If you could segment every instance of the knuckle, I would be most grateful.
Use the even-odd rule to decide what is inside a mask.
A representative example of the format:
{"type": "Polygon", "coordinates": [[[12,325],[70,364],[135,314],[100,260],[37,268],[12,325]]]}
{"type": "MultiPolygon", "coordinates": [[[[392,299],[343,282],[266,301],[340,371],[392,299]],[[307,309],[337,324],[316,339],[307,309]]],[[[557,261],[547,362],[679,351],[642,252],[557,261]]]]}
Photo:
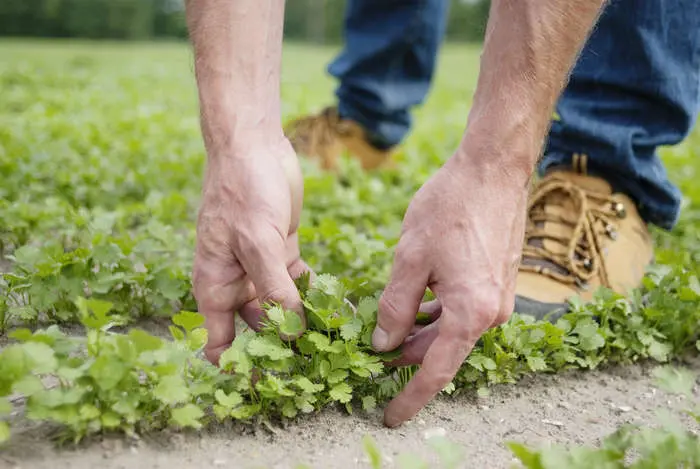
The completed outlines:
{"type": "Polygon", "coordinates": [[[413,270],[419,269],[422,267],[423,259],[423,255],[419,246],[408,238],[404,238],[402,243],[397,246],[396,253],[396,258],[404,269],[413,270]]]}
{"type": "Polygon", "coordinates": [[[393,299],[393,295],[389,292],[390,293],[385,292],[380,298],[378,302],[378,309],[380,318],[384,321],[393,324],[400,322],[402,317],[401,313],[395,303],[393,299]]]}

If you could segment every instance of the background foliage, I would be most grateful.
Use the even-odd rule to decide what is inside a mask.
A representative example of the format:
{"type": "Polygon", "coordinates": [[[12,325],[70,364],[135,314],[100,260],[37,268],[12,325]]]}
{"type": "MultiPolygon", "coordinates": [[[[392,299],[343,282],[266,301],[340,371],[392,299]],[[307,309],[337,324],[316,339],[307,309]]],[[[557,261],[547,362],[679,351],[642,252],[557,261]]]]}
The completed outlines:
{"type": "MultiPolygon", "coordinates": [[[[78,38],[140,40],[158,38],[186,38],[186,30],[183,10],[184,0],[1,0],[0,5],[0,36],[46,37],[67,37],[78,38]]],[[[343,18],[347,0],[297,0],[286,2],[285,34],[288,39],[321,43],[337,43],[342,39],[343,18]]],[[[489,0],[460,0],[452,1],[447,33],[449,40],[481,41],[488,12],[489,0]]]]}

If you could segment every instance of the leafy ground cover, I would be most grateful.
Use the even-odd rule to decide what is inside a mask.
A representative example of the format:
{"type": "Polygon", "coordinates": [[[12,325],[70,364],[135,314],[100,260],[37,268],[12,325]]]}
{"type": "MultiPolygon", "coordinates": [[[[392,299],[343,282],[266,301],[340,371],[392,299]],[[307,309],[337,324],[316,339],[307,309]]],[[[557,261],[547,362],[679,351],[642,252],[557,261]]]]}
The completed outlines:
{"type": "MultiPolygon", "coordinates": [[[[325,174],[304,160],[306,201],[300,234],[303,258],[322,276],[312,287],[300,282],[311,327],[294,345],[279,341],[276,331],[297,329],[293,314],[271,307],[269,329],[260,334],[242,333],[219,364],[227,374],[205,362],[199,352],[206,338],[188,285],[203,156],[189,51],[183,44],[128,45],[7,41],[0,44],[0,232],[3,261],[0,307],[0,415],[7,414],[21,401],[24,418],[59,424],[61,440],[77,441],[104,431],[138,435],[165,428],[200,428],[219,421],[235,420],[268,425],[337,404],[349,412],[370,412],[398,392],[415,369],[391,369],[368,345],[375,319],[377,295],[386,281],[402,217],[412,194],[457,145],[473,90],[478,63],[478,48],[450,45],[444,50],[435,87],[426,105],[416,112],[415,130],[398,156],[397,168],[367,175],[349,160],[338,175],[325,174]],[[146,319],[167,326],[167,336],[149,333],[142,327],[146,319]]],[[[553,324],[514,317],[509,323],[487,333],[444,393],[454,395],[471,391],[486,396],[493,385],[515,383],[526,374],[595,368],[650,359],[662,363],[698,352],[700,316],[700,190],[694,183],[699,166],[700,133],[695,132],[682,145],[662,150],[671,176],[686,195],[683,217],[673,233],[656,232],[658,265],[649,272],[643,287],[631,301],[604,291],[592,305],[576,305],[572,313],[553,324]]],[[[316,109],[330,100],[333,83],[322,72],[333,51],[289,44],[285,53],[283,96],[285,118],[316,109]]],[[[602,446],[609,453],[640,444],[626,428],[602,446]]],[[[530,467],[548,467],[533,449],[513,445],[511,450],[530,467]]],[[[687,445],[697,464],[698,435],[675,436],[671,443],[687,445]]],[[[0,440],[11,439],[10,419],[0,420],[0,440]]]]}

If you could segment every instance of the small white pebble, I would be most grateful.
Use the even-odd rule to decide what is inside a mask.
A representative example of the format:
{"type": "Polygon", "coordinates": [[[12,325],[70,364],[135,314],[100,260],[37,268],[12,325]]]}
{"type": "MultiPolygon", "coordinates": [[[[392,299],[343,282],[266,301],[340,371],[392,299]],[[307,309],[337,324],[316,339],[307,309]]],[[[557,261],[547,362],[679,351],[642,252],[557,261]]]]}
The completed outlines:
{"type": "Polygon", "coordinates": [[[446,429],[445,429],[441,427],[437,427],[426,430],[424,433],[424,439],[428,440],[429,439],[437,436],[440,437],[444,437],[447,433],[446,429]]]}
{"type": "Polygon", "coordinates": [[[563,427],[564,426],[563,422],[552,420],[547,419],[543,419],[542,422],[542,423],[551,425],[559,427],[563,427]]]}

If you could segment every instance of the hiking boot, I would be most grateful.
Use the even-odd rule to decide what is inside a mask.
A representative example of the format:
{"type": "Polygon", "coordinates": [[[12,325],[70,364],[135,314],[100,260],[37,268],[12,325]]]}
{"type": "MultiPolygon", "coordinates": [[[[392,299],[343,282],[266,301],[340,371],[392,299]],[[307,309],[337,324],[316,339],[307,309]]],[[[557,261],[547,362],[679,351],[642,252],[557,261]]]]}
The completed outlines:
{"type": "Polygon", "coordinates": [[[319,160],[321,167],[326,170],[336,170],[339,158],[344,152],[359,160],[363,169],[368,170],[379,168],[389,161],[391,154],[391,150],[384,150],[372,145],[369,141],[366,132],[357,122],[347,119],[341,119],[336,107],[327,107],[318,114],[308,116],[297,119],[287,126],[285,133],[295,150],[300,155],[319,160]]]}
{"type": "Polygon", "coordinates": [[[568,300],[577,295],[584,303],[592,300],[597,289],[602,286],[627,296],[640,284],[648,266],[653,260],[652,239],[645,222],[641,219],[634,202],[626,195],[612,192],[610,184],[603,179],[585,174],[585,155],[574,155],[575,170],[551,170],[534,187],[529,197],[525,241],[517,279],[515,312],[534,316],[539,319],[555,319],[569,311],[568,300]]]}

